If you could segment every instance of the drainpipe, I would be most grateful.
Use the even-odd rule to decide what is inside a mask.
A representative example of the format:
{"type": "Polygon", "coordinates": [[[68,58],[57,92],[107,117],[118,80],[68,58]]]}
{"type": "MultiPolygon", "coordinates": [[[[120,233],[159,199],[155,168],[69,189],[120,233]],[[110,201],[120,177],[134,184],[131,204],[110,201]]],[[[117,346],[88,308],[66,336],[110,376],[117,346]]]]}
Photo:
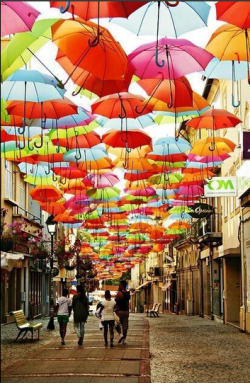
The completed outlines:
{"type": "Polygon", "coordinates": [[[190,266],[191,275],[192,287],[192,316],[194,316],[194,285],[193,270],[191,264],[190,266]]]}
{"type": "Polygon", "coordinates": [[[246,291],[246,257],[244,249],[245,240],[244,229],[244,223],[250,221],[250,217],[245,220],[242,219],[242,211],[241,209],[240,226],[240,234],[239,238],[241,250],[241,263],[242,273],[241,271],[242,277],[242,299],[243,319],[243,325],[242,332],[246,332],[246,300],[247,296],[246,291]]]}
{"type": "Polygon", "coordinates": [[[211,317],[210,315],[211,320],[214,320],[213,307],[213,248],[211,244],[209,245],[210,251],[210,283],[210,294],[211,310],[211,317]]]}
{"type": "Polygon", "coordinates": [[[201,248],[199,248],[199,253],[200,269],[200,284],[201,288],[200,289],[201,299],[200,316],[200,317],[204,318],[204,298],[203,281],[203,263],[201,259],[201,248]]]}

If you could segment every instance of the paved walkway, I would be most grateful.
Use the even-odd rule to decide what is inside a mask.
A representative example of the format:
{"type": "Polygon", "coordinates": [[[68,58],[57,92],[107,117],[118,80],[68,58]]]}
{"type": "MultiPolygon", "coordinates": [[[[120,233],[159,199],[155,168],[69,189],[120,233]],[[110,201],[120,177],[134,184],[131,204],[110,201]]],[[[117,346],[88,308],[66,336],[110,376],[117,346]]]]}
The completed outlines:
{"type": "Polygon", "coordinates": [[[149,329],[148,322],[141,316],[131,314],[130,319],[130,326],[127,341],[127,345],[117,345],[118,335],[115,338],[115,346],[113,349],[104,347],[103,332],[98,329],[98,320],[94,317],[90,317],[86,327],[84,346],[78,346],[77,338],[71,326],[68,334],[66,337],[66,346],[61,346],[59,337],[53,340],[48,344],[38,349],[38,351],[27,356],[26,359],[13,365],[2,371],[1,383],[150,383],[149,356],[149,329]]]}
{"type": "Polygon", "coordinates": [[[198,317],[194,317],[170,315],[161,315],[160,318],[149,318],[150,330],[151,378],[153,383],[250,383],[250,335],[241,333],[238,329],[209,320],[198,317]]]}

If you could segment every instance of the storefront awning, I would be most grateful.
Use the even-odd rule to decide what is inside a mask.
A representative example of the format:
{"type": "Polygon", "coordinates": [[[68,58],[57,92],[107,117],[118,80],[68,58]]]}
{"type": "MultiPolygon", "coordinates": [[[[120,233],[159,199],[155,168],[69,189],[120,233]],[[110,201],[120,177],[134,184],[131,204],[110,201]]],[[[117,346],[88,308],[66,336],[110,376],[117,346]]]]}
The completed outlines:
{"type": "Polygon", "coordinates": [[[162,291],[165,291],[170,288],[173,282],[171,281],[167,283],[162,287],[162,291]]]}
{"type": "Polygon", "coordinates": [[[14,254],[14,253],[1,252],[1,269],[4,269],[9,271],[9,272],[16,266],[17,262],[23,259],[25,255],[21,253],[14,254]]]}
{"type": "Polygon", "coordinates": [[[148,285],[152,283],[152,281],[147,281],[147,282],[141,285],[136,288],[136,291],[138,291],[142,288],[144,288],[148,286],[148,285]]]}

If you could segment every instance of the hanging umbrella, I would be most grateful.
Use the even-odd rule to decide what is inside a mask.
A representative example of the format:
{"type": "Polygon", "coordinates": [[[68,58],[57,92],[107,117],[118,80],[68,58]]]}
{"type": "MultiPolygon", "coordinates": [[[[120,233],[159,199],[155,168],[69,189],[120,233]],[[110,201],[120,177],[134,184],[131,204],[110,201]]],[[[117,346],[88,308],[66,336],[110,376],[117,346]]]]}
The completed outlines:
{"type": "Polygon", "coordinates": [[[29,192],[30,196],[35,200],[46,203],[47,201],[55,202],[61,199],[63,195],[62,194],[55,186],[37,186],[29,192]]]}
{"type": "Polygon", "coordinates": [[[152,154],[163,155],[168,155],[182,153],[191,149],[191,147],[190,143],[186,140],[182,138],[178,138],[178,142],[175,137],[167,137],[165,138],[161,138],[156,140],[154,145],[152,154]]]}
{"type": "Polygon", "coordinates": [[[144,44],[128,55],[129,67],[129,71],[141,79],[175,79],[190,73],[200,71],[205,69],[207,65],[213,57],[211,54],[187,40],[181,39],[171,39],[163,38],[159,40],[157,52],[155,49],[155,42],[144,44]],[[159,75],[159,66],[161,66],[161,70],[159,75]]]}
{"type": "Polygon", "coordinates": [[[178,190],[177,195],[179,196],[183,196],[186,198],[190,196],[193,198],[193,197],[200,196],[204,194],[204,192],[203,188],[198,185],[190,185],[188,186],[181,186],[178,190]]]}
{"type": "MultiPolygon", "coordinates": [[[[91,22],[87,22],[80,20],[61,20],[52,26],[52,40],[57,46],[69,59],[75,66],[86,70],[103,80],[121,80],[126,75],[127,69],[127,57],[121,46],[115,40],[108,30],[91,22]],[[97,44],[93,43],[94,40],[96,43],[98,38],[99,40],[97,44]]],[[[71,76],[70,74],[65,84],[71,76]]]]}
{"type": "Polygon", "coordinates": [[[223,161],[229,158],[230,158],[230,156],[229,154],[225,154],[218,156],[212,156],[214,155],[208,156],[201,156],[194,154],[189,154],[188,157],[188,161],[192,161],[197,162],[204,164],[206,164],[210,162],[218,162],[223,161]]]}
{"type": "Polygon", "coordinates": [[[63,52],[59,49],[56,60],[62,67],[66,71],[68,75],[71,75],[71,80],[79,86],[75,92],[73,92],[73,95],[81,94],[87,97],[92,98],[97,97],[95,98],[101,97],[115,93],[128,91],[132,76],[132,74],[126,73],[125,77],[119,80],[103,80],[91,73],[73,64],[63,52]]]}
{"type": "Polygon", "coordinates": [[[219,59],[223,61],[233,60],[242,61],[247,61],[247,75],[248,81],[250,84],[250,72],[249,65],[250,57],[249,48],[250,30],[246,29],[242,29],[238,27],[231,24],[225,24],[218,28],[212,35],[205,49],[219,59]]]}
{"type": "MultiPolygon", "coordinates": [[[[139,113],[136,112],[137,107],[141,107],[142,104],[145,99],[141,96],[135,95],[131,93],[123,92],[103,97],[92,104],[92,109],[93,113],[100,114],[98,115],[104,116],[110,119],[119,117],[122,121],[127,118],[131,118],[135,119],[135,118],[139,117],[139,113]]],[[[142,114],[146,114],[152,111],[149,107],[145,107],[142,114]]]]}
{"type": "Polygon", "coordinates": [[[64,99],[65,90],[59,88],[55,79],[51,76],[40,72],[35,70],[22,70],[20,69],[5,80],[1,88],[1,97],[7,100],[13,100],[39,102],[60,99],[64,99]]]}
{"type": "Polygon", "coordinates": [[[184,76],[175,80],[168,80],[150,79],[140,80],[136,83],[143,88],[150,97],[150,99],[153,97],[164,102],[168,104],[169,108],[174,107],[185,107],[193,105],[193,100],[192,96],[193,92],[189,82],[184,76]]]}
{"type": "Polygon", "coordinates": [[[152,144],[152,140],[150,136],[138,130],[132,130],[124,132],[124,131],[120,132],[110,130],[112,131],[110,131],[103,135],[102,142],[109,146],[111,146],[116,148],[120,148],[135,149],[135,148],[147,145],[149,146],[152,144]]]}
{"type": "Polygon", "coordinates": [[[216,16],[218,20],[222,20],[235,25],[243,29],[247,29],[250,28],[250,5],[248,2],[238,1],[227,1],[223,2],[218,2],[215,4],[216,10],[216,16]]]}
{"type": "Polygon", "coordinates": [[[141,7],[126,19],[112,19],[111,21],[125,28],[138,35],[170,36],[177,37],[190,31],[206,26],[208,17],[210,10],[210,6],[203,2],[197,2],[161,1],[157,2],[151,1],[141,7]],[[184,23],[183,20],[184,18],[189,21],[184,23]]]}
{"type": "Polygon", "coordinates": [[[55,215],[64,213],[66,209],[64,205],[65,202],[49,202],[45,203],[39,202],[40,206],[41,206],[42,210],[48,212],[49,214],[54,216],[55,215]]]}
{"type": "Polygon", "coordinates": [[[103,147],[99,145],[95,146],[90,149],[86,149],[80,148],[76,149],[72,149],[65,153],[64,158],[65,161],[80,162],[85,162],[90,161],[94,162],[107,156],[107,153],[103,147]]]}
{"type": "Polygon", "coordinates": [[[1,36],[12,34],[19,32],[23,32],[31,30],[32,27],[36,19],[40,14],[37,10],[30,5],[24,2],[20,1],[16,2],[10,1],[1,1],[1,36]]]}
{"type": "Polygon", "coordinates": [[[191,227],[191,225],[186,222],[182,221],[178,221],[172,224],[168,227],[171,230],[180,230],[187,229],[191,227]]]}
{"type": "MultiPolygon", "coordinates": [[[[155,123],[151,115],[146,114],[146,115],[139,116],[135,119],[131,118],[126,118],[125,122],[126,126],[126,130],[135,129],[145,128],[155,123]]],[[[105,117],[99,117],[98,116],[97,121],[103,128],[116,129],[120,130],[121,128],[121,119],[119,118],[115,118],[109,119],[105,117]]]]}
{"type": "Polygon", "coordinates": [[[72,137],[51,139],[54,145],[58,145],[67,148],[67,150],[78,148],[91,148],[101,143],[101,141],[100,137],[97,133],[93,132],[88,133],[80,135],[78,134],[72,137]]]}
{"type": "Polygon", "coordinates": [[[213,58],[207,66],[205,70],[201,72],[201,76],[202,75],[208,78],[222,79],[234,81],[242,80],[246,78],[247,76],[247,68],[248,64],[247,61],[238,61],[235,57],[235,60],[227,61],[221,61],[217,58],[213,58]]]}
{"type": "Polygon", "coordinates": [[[109,188],[97,189],[91,189],[87,191],[86,195],[94,199],[101,200],[110,200],[110,199],[118,197],[120,194],[120,190],[114,187],[109,188]]]}
{"type": "Polygon", "coordinates": [[[196,141],[191,151],[190,152],[191,154],[195,154],[201,156],[211,156],[212,152],[214,156],[218,156],[222,155],[227,154],[234,151],[234,149],[236,146],[233,142],[229,140],[224,138],[218,137],[210,138],[212,137],[208,137],[205,139],[203,139],[196,141]]]}
{"type": "MultiPolygon", "coordinates": [[[[57,19],[44,19],[36,21],[32,28],[30,32],[19,33],[13,36],[11,40],[7,46],[1,53],[1,73],[2,81],[9,77],[10,75],[29,62],[29,61],[42,46],[51,40],[51,26],[59,20],[57,19]]],[[[41,60],[37,58],[38,61],[44,66],[41,60]]],[[[56,80],[60,81],[56,77],[56,80]]],[[[49,71],[52,75],[54,74],[49,71]]]]}
{"type": "Polygon", "coordinates": [[[72,1],[68,2],[62,1],[50,1],[50,6],[53,7],[59,8],[62,13],[68,11],[72,13],[72,15],[77,15],[86,20],[97,18],[123,17],[127,18],[130,14],[140,7],[146,3],[146,1],[135,1],[131,2],[123,1],[117,1],[114,5],[114,2],[112,1],[99,2],[100,1],[86,1],[81,4],[77,1],[72,1]]]}
{"type": "Polygon", "coordinates": [[[88,174],[88,175],[85,180],[84,178],[84,184],[85,182],[86,186],[92,186],[92,188],[99,188],[97,189],[103,188],[112,187],[119,182],[120,182],[119,178],[114,174],[112,173],[98,174],[92,173],[94,174],[88,174]]]}

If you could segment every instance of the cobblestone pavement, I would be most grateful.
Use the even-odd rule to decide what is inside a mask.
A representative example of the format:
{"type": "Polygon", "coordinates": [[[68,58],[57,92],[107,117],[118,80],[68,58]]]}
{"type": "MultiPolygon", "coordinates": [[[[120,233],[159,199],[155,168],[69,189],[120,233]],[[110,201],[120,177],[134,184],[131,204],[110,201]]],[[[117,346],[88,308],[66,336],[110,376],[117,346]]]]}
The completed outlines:
{"type": "Polygon", "coordinates": [[[246,334],[240,333],[237,329],[208,320],[197,317],[193,317],[170,315],[163,315],[159,318],[149,318],[150,327],[151,379],[152,383],[250,383],[250,336],[246,334]]]}
{"type": "Polygon", "coordinates": [[[7,339],[14,339],[16,333],[11,325],[4,326],[3,345],[3,360],[5,368],[2,371],[2,376],[1,383],[150,383],[149,356],[149,327],[148,323],[142,315],[130,315],[130,326],[126,345],[118,345],[118,335],[115,336],[115,348],[104,348],[103,333],[99,329],[99,323],[96,317],[90,317],[86,326],[86,332],[83,346],[78,346],[77,342],[78,340],[73,329],[72,323],[69,324],[69,329],[66,339],[66,345],[62,346],[57,331],[50,333],[44,328],[41,334],[41,340],[33,343],[29,340],[25,340],[20,343],[13,344],[7,339]],[[7,358],[11,359],[11,363],[7,362],[7,358]]]}

